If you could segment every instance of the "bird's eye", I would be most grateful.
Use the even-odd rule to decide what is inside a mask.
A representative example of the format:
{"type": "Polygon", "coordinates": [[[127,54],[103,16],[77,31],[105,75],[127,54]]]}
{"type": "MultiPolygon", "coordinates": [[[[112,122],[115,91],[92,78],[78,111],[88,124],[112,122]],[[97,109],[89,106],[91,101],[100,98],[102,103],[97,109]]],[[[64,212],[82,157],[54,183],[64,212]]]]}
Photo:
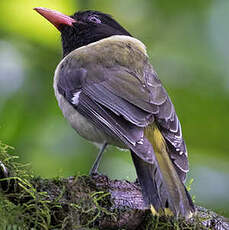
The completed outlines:
{"type": "Polygon", "coordinates": [[[94,16],[91,16],[87,19],[91,22],[93,22],[99,24],[101,23],[101,20],[97,17],[93,15],[94,16]]]}

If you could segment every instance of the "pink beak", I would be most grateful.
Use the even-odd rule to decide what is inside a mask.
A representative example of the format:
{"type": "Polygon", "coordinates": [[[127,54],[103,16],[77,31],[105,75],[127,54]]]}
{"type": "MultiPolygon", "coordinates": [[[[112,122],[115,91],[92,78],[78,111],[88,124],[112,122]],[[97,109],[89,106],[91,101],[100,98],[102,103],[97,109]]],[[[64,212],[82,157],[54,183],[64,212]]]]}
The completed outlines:
{"type": "Polygon", "coordinates": [[[76,23],[76,20],[57,11],[48,9],[46,8],[38,7],[33,9],[35,10],[44,17],[50,22],[59,30],[60,26],[64,24],[64,25],[73,26],[73,23],[76,23]]]}

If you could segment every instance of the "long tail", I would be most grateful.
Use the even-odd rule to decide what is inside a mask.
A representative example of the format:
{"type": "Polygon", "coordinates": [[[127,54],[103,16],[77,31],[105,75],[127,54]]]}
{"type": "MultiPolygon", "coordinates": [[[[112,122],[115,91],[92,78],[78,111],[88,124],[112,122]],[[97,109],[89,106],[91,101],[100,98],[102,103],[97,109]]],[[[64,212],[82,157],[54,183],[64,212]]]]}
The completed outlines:
{"type": "MultiPolygon", "coordinates": [[[[145,143],[148,141],[151,147],[150,151],[154,151],[155,157],[153,164],[147,163],[138,156],[145,153],[138,152],[131,150],[132,158],[135,165],[136,170],[139,181],[142,188],[144,201],[147,207],[151,208],[151,211],[155,214],[160,214],[180,216],[187,218],[191,217],[195,210],[194,205],[191,198],[184,185],[180,179],[169,157],[167,150],[166,144],[164,139],[157,127],[154,125],[145,129],[145,143]]],[[[145,151],[144,147],[142,151],[145,151]]]]}

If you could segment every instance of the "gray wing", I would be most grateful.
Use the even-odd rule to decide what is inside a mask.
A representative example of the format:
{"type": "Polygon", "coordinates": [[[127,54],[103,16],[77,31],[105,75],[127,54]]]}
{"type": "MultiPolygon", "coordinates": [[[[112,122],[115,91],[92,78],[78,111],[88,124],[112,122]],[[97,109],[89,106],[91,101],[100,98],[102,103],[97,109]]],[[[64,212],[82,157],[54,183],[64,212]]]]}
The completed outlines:
{"type": "Polygon", "coordinates": [[[136,143],[141,140],[142,132],[141,126],[143,128],[154,121],[156,122],[167,143],[170,156],[182,181],[184,181],[188,168],[188,164],[186,147],[182,135],[180,123],[176,114],[172,103],[156,74],[153,70],[150,64],[145,64],[142,73],[131,71],[124,67],[119,65],[109,68],[99,65],[92,65],[81,68],[73,65],[71,62],[62,63],[62,67],[59,73],[60,76],[58,84],[58,91],[72,104],[76,107],[79,112],[90,119],[93,115],[99,126],[104,126],[104,122],[111,122],[110,127],[105,127],[108,133],[110,128],[114,129],[110,135],[116,135],[125,143],[136,143]],[[80,96],[77,105],[74,105],[73,100],[75,93],[80,91],[80,96]],[[99,114],[103,110],[103,115],[99,114]],[[93,114],[96,110],[97,115],[93,114]],[[102,118],[98,121],[98,117],[102,118]]]}

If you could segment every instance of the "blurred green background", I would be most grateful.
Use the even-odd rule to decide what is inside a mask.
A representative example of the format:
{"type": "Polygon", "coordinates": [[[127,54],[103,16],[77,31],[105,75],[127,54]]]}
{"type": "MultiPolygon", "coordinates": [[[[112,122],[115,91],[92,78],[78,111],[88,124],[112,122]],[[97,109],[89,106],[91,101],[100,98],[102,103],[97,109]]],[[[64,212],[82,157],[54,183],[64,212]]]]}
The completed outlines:
{"type": "MultiPolygon", "coordinates": [[[[89,9],[95,9],[111,14],[135,36],[146,44],[151,61],[173,101],[181,122],[190,157],[190,169],[189,179],[194,178],[191,194],[195,196],[196,203],[215,210],[224,215],[229,216],[229,78],[229,0],[194,0],[190,1],[176,0],[171,1],[161,0],[117,0],[113,1],[101,0],[19,0],[0,0],[0,140],[15,147],[21,161],[30,162],[35,174],[45,177],[68,176],[80,173],[87,174],[97,154],[97,148],[77,135],[64,119],[57,105],[53,92],[53,74],[56,66],[61,59],[62,53],[59,32],[31,8],[36,7],[45,7],[58,10],[66,14],[71,14],[78,10],[89,9]]],[[[114,178],[135,180],[135,172],[128,152],[120,151],[114,148],[109,148],[103,159],[100,171],[114,178]]]]}

